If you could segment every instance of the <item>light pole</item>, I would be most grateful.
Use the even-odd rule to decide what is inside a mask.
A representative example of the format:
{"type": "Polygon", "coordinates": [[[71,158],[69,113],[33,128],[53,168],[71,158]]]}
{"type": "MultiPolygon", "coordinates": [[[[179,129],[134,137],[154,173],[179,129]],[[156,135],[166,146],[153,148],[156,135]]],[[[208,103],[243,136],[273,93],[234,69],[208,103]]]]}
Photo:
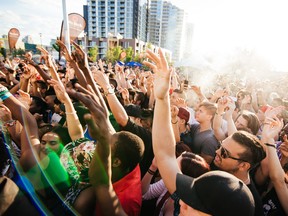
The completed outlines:
{"type": "Polygon", "coordinates": [[[40,39],[40,43],[42,48],[42,33],[39,33],[40,39]]]}
{"type": "Polygon", "coordinates": [[[88,33],[84,32],[84,44],[83,44],[85,52],[87,53],[87,34],[88,33]]]}

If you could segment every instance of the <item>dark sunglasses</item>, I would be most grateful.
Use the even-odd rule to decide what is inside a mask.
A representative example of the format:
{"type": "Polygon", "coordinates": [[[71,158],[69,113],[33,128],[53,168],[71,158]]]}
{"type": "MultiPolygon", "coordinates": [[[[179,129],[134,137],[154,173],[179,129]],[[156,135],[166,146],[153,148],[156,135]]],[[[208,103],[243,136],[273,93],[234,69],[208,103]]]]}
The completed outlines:
{"type": "Polygon", "coordinates": [[[248,161],[238,158],[232,157],[228,151],[229,150],[225,149],[221,144],[220,149],[220,154],[222,158],[227,159],[225,158],[230,158],[234,160],[245,162],[246,162],[248,161]]]}

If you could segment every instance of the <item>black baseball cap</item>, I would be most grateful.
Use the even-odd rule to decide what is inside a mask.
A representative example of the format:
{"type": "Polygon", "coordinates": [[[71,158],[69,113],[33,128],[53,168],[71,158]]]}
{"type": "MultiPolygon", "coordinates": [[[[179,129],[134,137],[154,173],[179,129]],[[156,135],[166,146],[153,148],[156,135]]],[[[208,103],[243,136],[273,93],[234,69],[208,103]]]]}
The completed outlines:
{"type": "Polygon", "coordinates": [[[191,207],[202,212],[216,216],[244,216],[254,216],[255,203],[252,194],[247,186],[240,180],[234,176],[226,172],[220,171],[211,171],[204,174],[197,178],[192,178],[188,176],[178,173],[176,177],[176,195],[185,203],[191,207]]]}

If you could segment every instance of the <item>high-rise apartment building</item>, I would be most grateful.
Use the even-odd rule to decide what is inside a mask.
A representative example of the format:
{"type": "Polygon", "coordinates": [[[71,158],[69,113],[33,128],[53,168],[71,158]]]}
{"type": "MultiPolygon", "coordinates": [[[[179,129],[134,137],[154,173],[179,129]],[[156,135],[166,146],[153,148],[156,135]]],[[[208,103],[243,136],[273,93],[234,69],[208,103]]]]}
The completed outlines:
{"type": "Polygon", "coordinates": [[[83,7],[88,11],[84,11],[84,16],[86,13],[86,19],[88,23],[88,36],[91,37],[102,38],[106,38],[110,35],[120,35],[124,38],[130,39],[132,38],[145,39],[145,33],[141,32],[142,28],[145,30],[146,21],[147,1],[143,0],[87,0],[87,7],[83,7]]]}
{"type": "Polygon", "coordinates": [[[183,41],[184,31],[185,15],[184,10],[179,8],[168,1],[158,0],[151,0],[149,7],[149,11],[148,34],[148,41],[156,45],[167,49],[172,51],[173,55],[173,61],[177,61],[181,58],[183,51],[183,41]]]}
{"type": "MultiPolygon", "coordinates": [[[[125,39],[136,39],[145,42],[149,42],[155,46],[161,47],[172,51],[173,55],[173,61],[177,61],[182,57],[184,41],[183,43],[184,29],[185,15],[184,11],[166,0],[87,0],[87,6],[83,6],[84,16],[87,22],[87,28],[86,30],[88,38],[88,46],[94,46],[91,38],[102,38],[121,37],[125,39]]],[[[105,53],[108,46],[107,40],[102,40],[101,46],[98,47],[101,53],[105,53]]]]}
{"type": "Polygon", "coordinates": [[[161,35],[162,23],[163,5],[163,0],[151,0],[149,3],[149,7],[148,12],[149,10],[148,19],[148,41],[155,45],[160,46],[161,42],[161,35]]]}

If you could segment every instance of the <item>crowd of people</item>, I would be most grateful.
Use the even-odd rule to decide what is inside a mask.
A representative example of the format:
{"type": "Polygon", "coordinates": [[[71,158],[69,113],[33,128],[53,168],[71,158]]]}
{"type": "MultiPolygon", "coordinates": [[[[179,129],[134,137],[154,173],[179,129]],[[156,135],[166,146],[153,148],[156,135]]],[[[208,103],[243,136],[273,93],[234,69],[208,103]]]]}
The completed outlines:
{"type": "Polygon", "coordinates": [[[128,67],[118,62],[113,63],[102,60],[92,62],[80,46],[73,41],[73,50],[70,54],[64,43],[56,40],[66,61],[65,65],[59,63],[42,47],[38,48],[42,55],[40,62],[33,61],[32,52],[27,52],[24,58],[5,59],[0,64],[0,120],[1,126],[0,149],[0,215],[56,215],[168,215],[186,215],[245,216],[254,215],[261,216],[288,215],[288,100],[287,93],[280,88],[271,88],[265,79],[262,84],[251,81],[243,86],[222,76],[205,86],[198,86],[197,82],[184,80],[177,69],[169,66],[160,48],[156,54],[147,49],[143,63],[145,67],[128,67]]]}

